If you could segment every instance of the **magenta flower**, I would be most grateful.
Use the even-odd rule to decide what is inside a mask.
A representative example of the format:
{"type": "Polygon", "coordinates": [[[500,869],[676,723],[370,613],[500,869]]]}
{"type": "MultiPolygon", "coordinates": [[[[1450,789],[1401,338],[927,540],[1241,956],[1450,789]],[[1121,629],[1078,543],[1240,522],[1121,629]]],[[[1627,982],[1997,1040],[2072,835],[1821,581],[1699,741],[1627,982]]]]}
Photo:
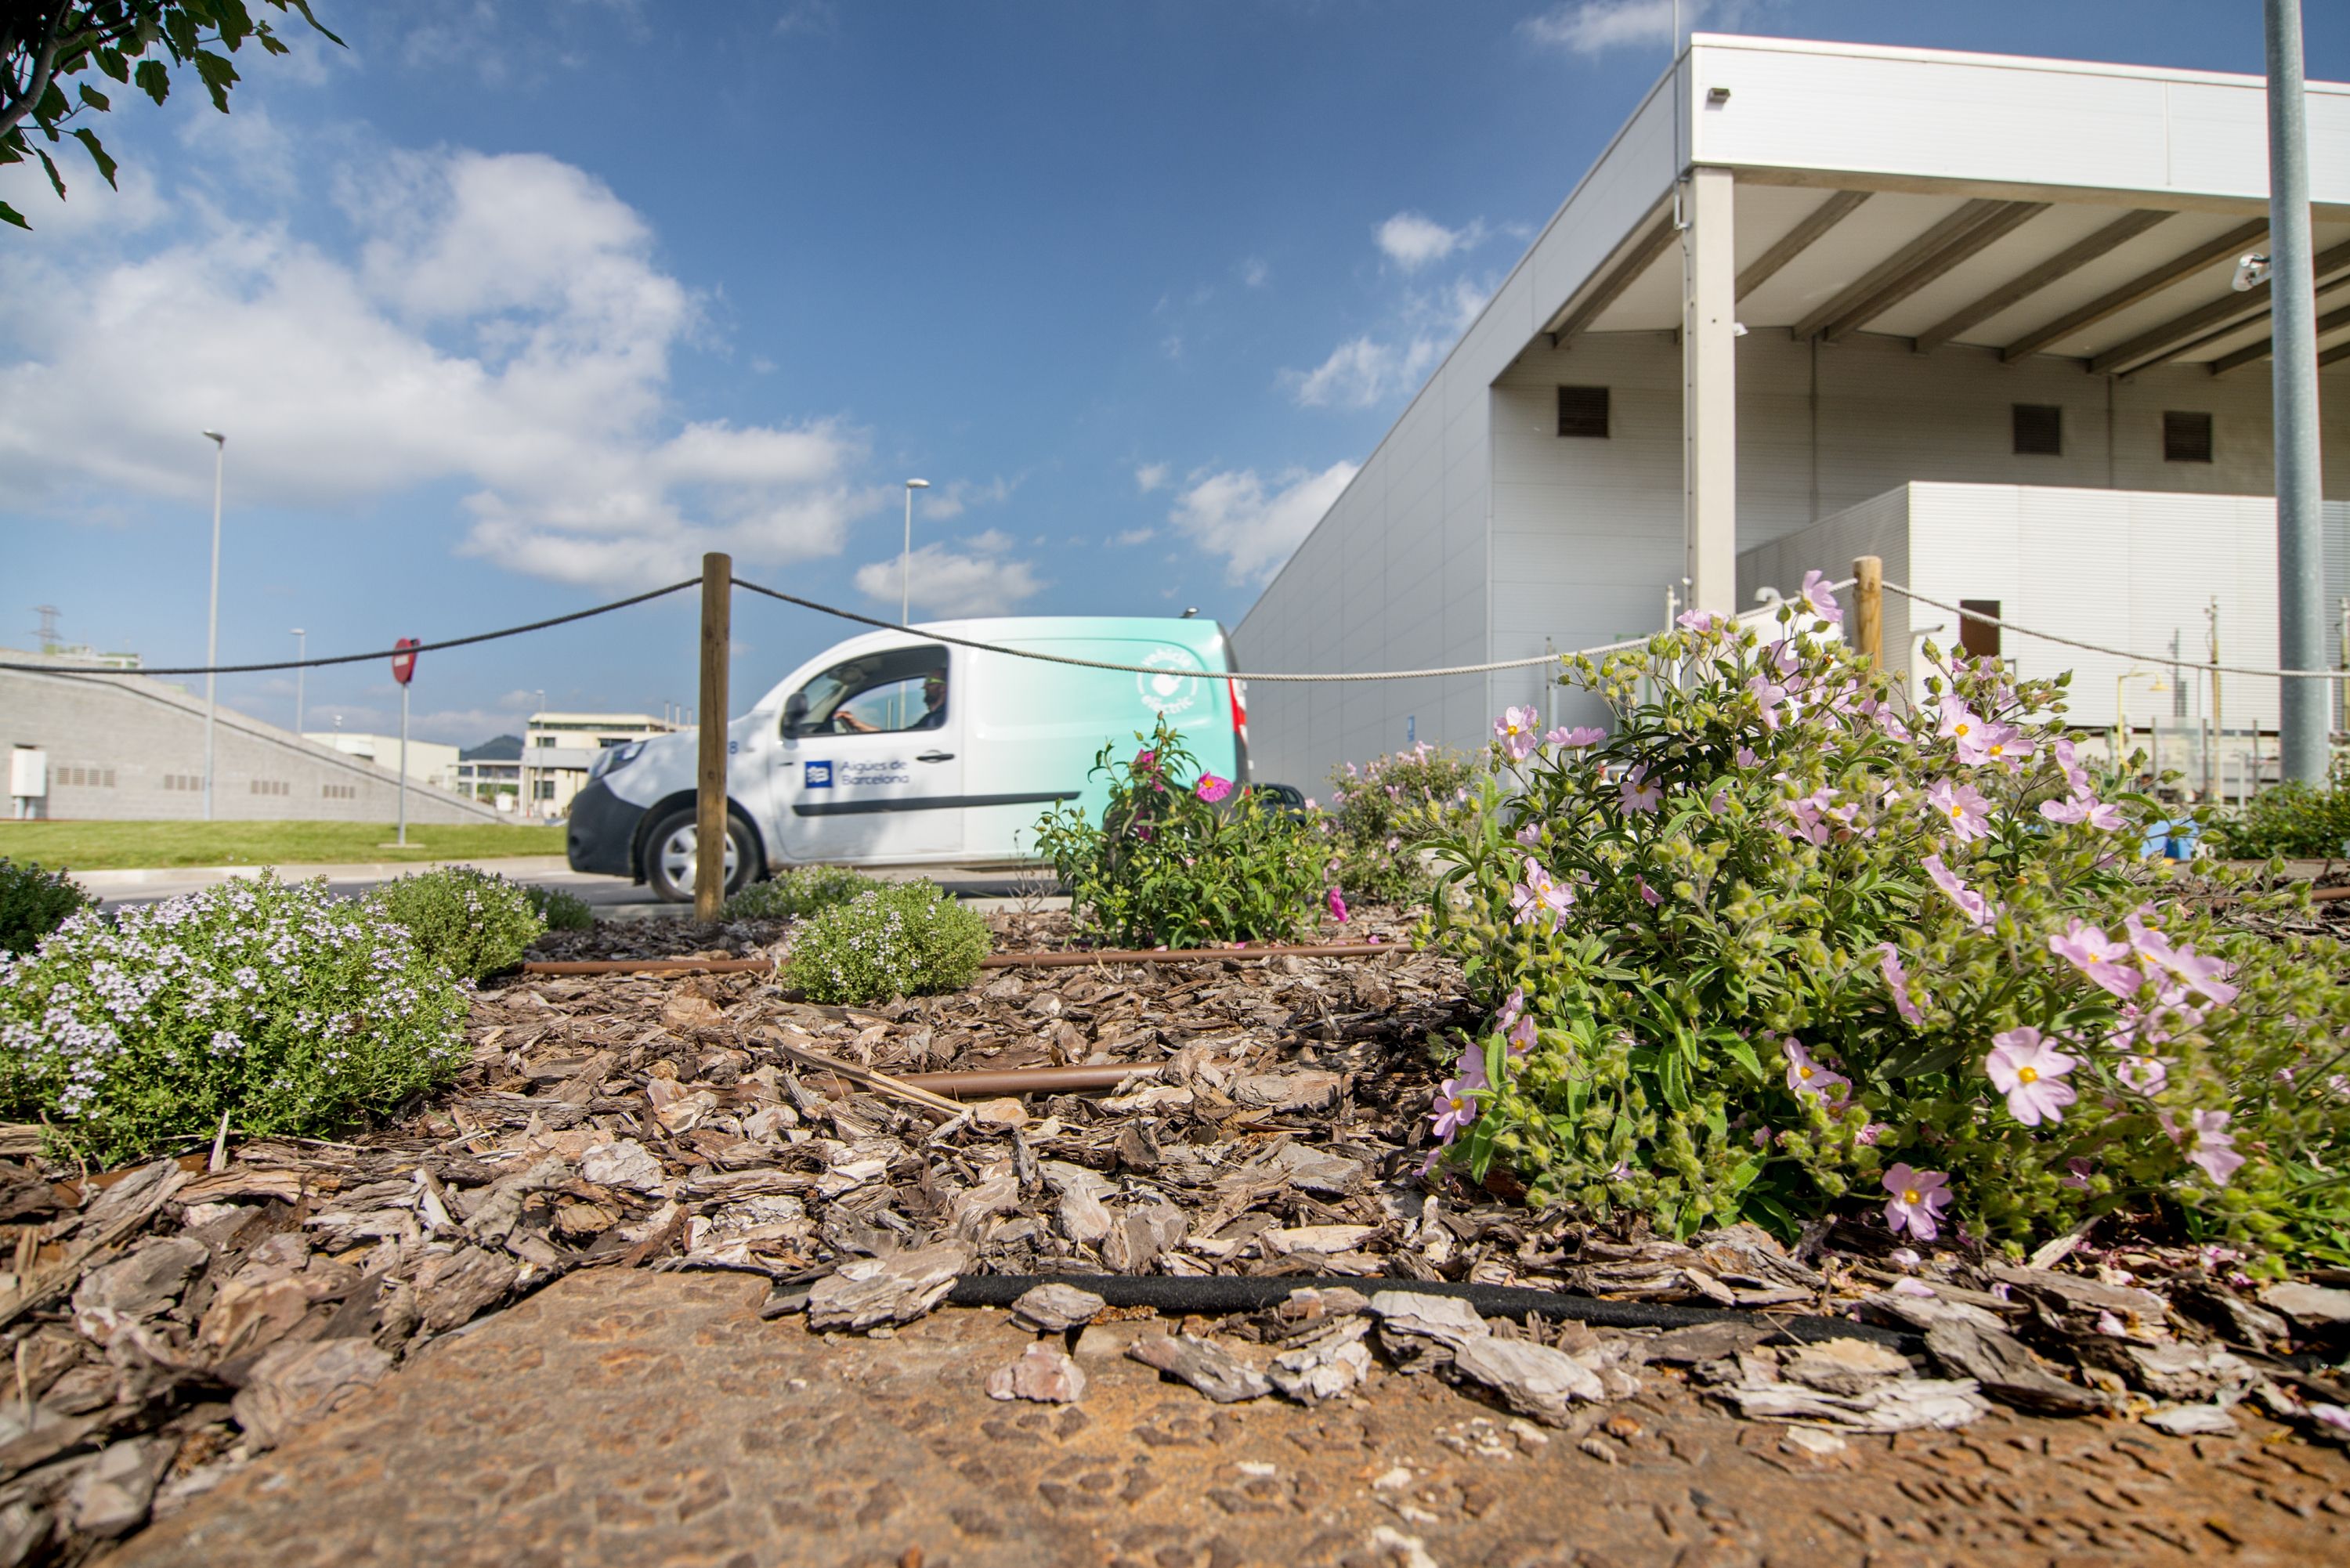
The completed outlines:
{"type": "Polygon", "coordinates": [[[1493,1027],[1498,1032],[1506,1033],[1523,1013],[1524,994],[1522,987],[1513,987],[1497,1014],[1493,1027]]]}
{"type": "Polygon", "coordinates": [[[1843,613],[1825,575],[1815,569],[1807,572],[1799,592],[1810,612],[1821,620],[1832,624],[1842,625],[1843,613]]]}
{"type": "Polygon", "coordinates": [[[1824,788],[1806,797],[1781,803],[1781,808],[1794,818],[1793,834],[1817,846],[1825,846],[1828,841],[1828,826],[1823,816],[1822,806],[1836,792],[1824,788]]]}
{"type": "Polygon", "coordinates": [[[1938,733],[1955,742],[1959,762],[1969,765],[1977,765],[1988,760],[1987,724],[1963,702],[1953,698],[1941,702],[1938,733]]]}
{"type": "Polygon", "coordinates": [[[1985,1060],[1985,1068],[1996,1087],[2006,1096],[2010,1115],[2028,1127],[2063,1120],[2063,1107],[2076,1102],[2076,1091],[2060,1080],[2076,1065],[2074,1059],[2054,1049],[2035,1028],[2024,1026],[1993,1035],[1993,1048],[1985,1060]]]}
{"type": "Polygon", "coordinates": [[[2223,961],[2195,953],[2191,948],[2174,948],[2163,933],[2144,924],[2137,914],[2132,914],[2125,920],[2130,946],[2142,960],[2178,977],[2189,989],[2199,992],[2216,1005],[2226,1006],[2239,994],[2239,989],[2224,983],[2221,978],[2231,971],[2232,967],[2223,961]]]}
{"type": "Polygon", "coordinates": [[[1581,749],[1596,744],[1606,739],[1606,731],[1595,727],[1576,726],[1577,727],[1553,729],[1544,738],[1547,742],[1569,749],[1581,749]]]}
{"type": "Polygon", "coordinates": [[[2066,1174],[2059,1179],[2061,1186],[2076,1190],[2086,1190],[2090,1186],[2090,1179],[2094,1168],[2089,1160],[2081,1157],[2073,1157],[2066,1161],[2066,1174]]]}
{"type": "Polygon", "coordinates": [[[1756,700],[1761,722],[1765,731],[1775,731],[1779,724],[1777,707],[1788,695],[1787,687],[1771,680],[1767,675],[1757,674],[1746,681],[1746,689],[1756,700]]]}
{"type": "Polygon", "coordinates": [[[1529,847],[1537,846],[1541,841],[1542,828],[1538,822],[1527,822],[1513,836],[1517,842],[1529,847]]]}
{"type": "Polygon", "coordinates": [[[2089,782],[2085,770],[2077,763],[2077,744],[2069,739],[2060,738],[2053,742],[2051,748],[2070,791],[2076,795],[2086,795],[2090,794],[2089,782]]]}
{"type": "Polygon", "coordinates": [[[1882,1187],[1891,1197],[1885,1209],[1888,1226],[1897,1235],[1906,1229],[1918,1241],[1932,1242],[1939,1235],[1940,1211],[1952,1200],[1946,1172],[1916,1170],[1907,1163],[1897,1163],[1883,1173],[1882,1187]]]}
{"type": "Polygon", "coordinates": [[[1855,1135],[1856,1144],[1873,1147],[1878,1144],[1884,1133],[1891,1130],[1890,1124],[1868,1122],[1855,1135]]]}
{"type": "Polygon", "coordinates": [[[1753,767],[1759,764],[1760,757],[1749,747],[1742,744],[1735,755],[1735,763],[1742,768],[1753,767]]]}
{"type": "Polygon", "coordinates": [[[1926,798],[1929,805],[1948,821],[1957,841],[1962,843],[1990,836],[1988,822],[1990,804],[1971,784],[1943,780],[1928,788],[1926,798]]]}
{"type": "Polygon", "coordinates": [[[1682,629],[1698,633],[1712,632],[1717,624],[1717,619],[1711,611],[1693,608],[1683,612],[1677,618],[1676,625],[1682,629]]]}
{"type": "Polygon", "coordinates": [[[2188,1155],[2189,1161],[2202,1168],[2217,1186],[2226,1187],[2234,1172],[2247,1161],[2234,1147],[2234,1136],[2228,1128],[2230,1112],[2199,1109],[2191,1114],[2191,1129],[2195,1137],[2194,1146],[2188,1155]]]}
{"type": "Polygon", "coordinates": [[[1519,1018],[1507,1033],[1505,1038],[1509,1054],[1516,1056],[1524,1054],[1535,1043],[1537,1035],[1536,1024],[1529,1014],[1519,1018]]]}
{"type": "Polygon", "coordinates": [[[1948,896],[1979,929],[1989,929],[1996,919],[1987,901],[1948,868],[1938,855],[1929,855],[1922,858],[1921,864],[1937,887],[1948,896]]]}
{"type": "Polygon", "coordinates": [[[1842,1101],[1849,1086],[1849,1080],[1819,1064],[1799,1042],[1790,1036],[1783,1042],[1783,1051],[1787,1062],[1786,1083],[1788,1089],[1801,1096],[1818,1097],[1830,1104],[1842,1101]]]}
{"type": "Polygon", "coordinates": [[[1526,880],[1512,887],[1513,924],[1523,924],[1547,917],[1551,929],[1557,929],[1563,923],[1565,911],[1575,901],[1572,886],[1555,880],[1538,862],[1528,857],[1524,863],[1526,880]]]}
{"type": "Polygon", "coordinates": [[[1644,877],[1636,877],[1636,888],[1642,899],[1651,908],[1659,907],[1661,902],[1660,897],[1647,883],[1644,877]]]}
{"type": "Polygon", "coordinates": [[[1880,945],[1880,971],[1891,992],[1897,1011],[1906,1023],[1914,1027],[1923,1023],[1922,1012],[1910,998],[1909,980],[1895,945],[1888,941],[1880,945]]]}
{"type": "Polygon", "coordinates": [[[1326,898],[1327,908],[1332,917],[1339,923],[1347,923],[1349,919],[1348,909],[1340,889],[1334,885],[1327,889],[1326,898]]]}
{"type": "Polygon", "coordinates": [[[1642,814],[1655,812],[1661,798],[1660,786],[1646,782],[1646,767],[1635,766],[1619,784],[1619,800],[1621,807],[1626,812],[1642,814]]]}
{"type": "Polygon", "coordinates": [[[1461,1127],[1475,1120],[1478,1114],[1477,1103],[1470,1096],[1470,1088],[1456,1079],[1447,1079],[1435,1090],[1431,1111],[1432,1130],[1442,1144],[1450,1144],[1461,1127]]]}
{"type": "Polygon", "coordinates": [[[1148,773],[1155,770],[1157,761],[1155,750],[1146,749],[1138,753],[1131,765],[1132,771],[1139,773],[1148,773]]]}
{"type": "Polygon", "coordinates": [[[1522,760],[1531,753],[1536,744],[1536,727],[1538,716],[1534,708],[1530,706],[1511,706],[1493,722],[1495,736],[1513,760],[1522,760]]]}
{"type": "Polygon", "coordinates": [[[2104,802],[2086,793],[2076,793],[2062,801],[2053,800],[2043,802],[2039,808],[2040,814],[2049,821],[2061,825],[2086,824],[2100,831],[2118,831],[2126,826],[2118,807],[2104,802]]]}
{"type": "Polygon", "coordinates": [[[2003,766],[2010,774],[2017,771],[2022,760],[2028,758],[2035,748],[2015,725],[1993,722],[1986,725],[1984,745],[1987,762],[2003,766]]]}
{"type": "Polygon", "coordinates": [[[1484,1050],[1476,1041],[1464,1041],[1460,1060],[1456,1065],[1454,1076],[1464,1094],[1491,1087],[1486,1071],[1484,1050]]]}
{"type": "Polygon", "coordinates": [[[2126,1000],[2137,994],[2144,979],[2137,969],[2117,961],[2131,956],[2130,943],[2108,940],[2103,929],[2073,919],[2064,935],[2052,934],[2047,940],[2051,951],[2073,963],[2095,982],[2120,999],[2126,1000]]]}
{"type": "Polygon", "coordinates": [[[1221,802],[1232,793],[1232,781],[1210,774],[1202,774],[1196,783],[1194,792],[1199,800],[1211,804],[1221,802]]]}
{"type": "Polygon", "coordinates": [[[2126,1086],[2137,1094],[2150,1097],[2160,1093],[2167,1084],[2168,1075],[2167,1064],[2159,1059],[2149,1055],[2129,1057],[2116,1068],[2116,1075],[2126,1086]]]}

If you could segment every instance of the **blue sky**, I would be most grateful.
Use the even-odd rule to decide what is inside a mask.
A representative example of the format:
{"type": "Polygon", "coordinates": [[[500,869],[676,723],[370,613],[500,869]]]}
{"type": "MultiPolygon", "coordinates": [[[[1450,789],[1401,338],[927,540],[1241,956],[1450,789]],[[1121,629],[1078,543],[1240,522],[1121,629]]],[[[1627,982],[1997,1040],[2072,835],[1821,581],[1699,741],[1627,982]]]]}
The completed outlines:
{"type": "MultiPolygon", "coordinates": [[[[660,5],[650,0],[316,0],[349,48],[304,43],[290,61],[247,54],[227,118],[185,87],[159,112],[122,93],[102,132],[125,168],[119,194],[69,157],[67,204],[16,169],[0,184],[36,233],[0,233],[0,645],[27,645],[36,604],[60,607],[65,636],[181,664],[202,657],[213,424],[229,432],[220,650],[225,662],[287,656],[298,624],[320,654],[530,620],[687,575],[703,548],[731,548],[743,576],[865,610],[896,609],[903,478],[934,482],[916,504],[915,614],[1204,612],[1233,625],[1666,63],[1665,0],[1523,4],[1328,0],[660,5]]],[[[2255,0],[1981,0],[1964,5],[1826,0],[1684,0],[1682,14],[1715,29],[2258,72],[2263,56],[2255,0]]],[[[647,710],[692,700],[692,613],[684,598],[552,633],[425,659],[416,686],[417,733],[465,744],[513,727],[533,705],[647,710]]],[[[846,629],[804,612],[737,598],[736,710],[846,629]]],[[[309,727],[383,728],[397,708],[385,670],[314,671],[309,727]]],[[[2350,10],[2309,5],[2309,74],[2350,77],[2350,10]]],[[[291,679],[227,677],[224,700],[280,724],[292,721],[291,679]]]]}

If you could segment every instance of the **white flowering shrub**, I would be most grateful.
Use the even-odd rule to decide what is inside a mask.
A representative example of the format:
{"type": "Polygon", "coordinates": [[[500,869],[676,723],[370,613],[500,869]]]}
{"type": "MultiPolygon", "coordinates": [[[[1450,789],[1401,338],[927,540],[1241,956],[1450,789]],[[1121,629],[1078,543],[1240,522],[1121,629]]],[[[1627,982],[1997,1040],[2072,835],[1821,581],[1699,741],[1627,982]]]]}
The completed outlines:
{"type": "Polygon", "coordinates": [[[423,954],[406,930],[354,904],[331,900],[322,882],[286,884],[266,874],[109,916],[75,914],[31,954],[0,959],[0,1117],[46,1124],[61,1153],[113,1165],[213,1137],[225,1111],[231,1129],[248,1135],[329,1136],[451,1078],[468,1057],[462,1034],[467,992],[423,954]]]}
{"type": "Polygon", "coordinates": [[[782,972],[785,982],[815,1002],[836,1004],[871,1003],[899,997],[959,990],[972,983],[990,946],[985,920],[946,896],[935,883],[917,881],[882,886],[816,913],[795,930],[782,972]]]}
{"type": "Polygon", "coordinates": [[[424,952],[459,978],[477,981],[520,964],[530,943],[546,932],[546,925],[532,890],[473,867],[443,867],[406,876],[383,884],[367,897],[369,909],[408,929],[424,952]]]}
{"type": "MultiPolygon", "coordinates": [[[[1642,650],[1567,670],[1613,711],[1613,732],[1499,725],[1508,786],[1484,788],[1471,823],[1435,840],[1446,884],[1429,927],[1497,1012],[1436,1096],[1431,1158],[1516,1168],[1543,1199],[1638,1213],[1675,1235],[1749,1217],[1791,1236],[1803,1220],[1866,1201],[1898,1232],[1932,1241],[1949,1226],[2016,1245],[2117,1209],[2193,1234],[2350,1259],[2350,1213],[2338,1173],[2350,1148],[2350,987],[2334,941],[2257,934],[2230,916],[2264,904],[2240,888],[2232,912],[2173,884],[2178,867],[2138,854],[2150,800],[2101,794],[2057,726],[2065,680],[2011,683],[1997,661],[1935,663],[1915,704],[1840,642],[1796,634],[1791,607],[1773,641],[1695,613],[1642,650]]],[[[1804,607],[1834,621],[1837,607],[1814,573],[1804,607]]]]}
{"type": "Polygon", "coordinates": [[[727,921],[803,919],[823,909],[844,903],[868,891],[886,886],[882,881],[844,867],[820,866],[792,867],[767,879],[753,883],[725,901],[721,917],[727,921]]]}
{"type": "Polygon", "coordinates": [[[1421,853],[1421,841],[1447,816],[1465,809],[1481,761],[1423,742],[1361,764],[1346,763],[1332,770],[1323,830],[1331,844],[1334,876],[1345,897],[1361,902],[1408,904],[1425,899],[1432,880],[1421,853]]]}

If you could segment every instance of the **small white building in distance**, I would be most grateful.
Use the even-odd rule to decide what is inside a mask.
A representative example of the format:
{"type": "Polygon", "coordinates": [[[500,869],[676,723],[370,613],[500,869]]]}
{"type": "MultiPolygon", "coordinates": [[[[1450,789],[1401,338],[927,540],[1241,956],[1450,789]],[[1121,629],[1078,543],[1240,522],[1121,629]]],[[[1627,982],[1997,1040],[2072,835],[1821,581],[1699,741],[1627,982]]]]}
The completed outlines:
{"type": "Polygon", "coordinates": [[[518,763],[519,780],[526,815],[546,820],[567,815],[571,799],[585,786],[598,753],[681,728],[662,719],[644,713],[544,711],[530,716],[518,763]]]}
{"type": "MultiPolygon", "coordinates": [[[[401,740],[396,733],[388,735],[336,730],[304,732],[304,739],[370,762],[396,774],[401,772],[401,740]]],[[[458,788],[459,746],[421,740],[411,735],[407,743],[405,771],[411,780],[434,788],[454,791],[458,788]]]]}
{"type": "MultiPolygon", "coordinates": [[[[1673,601],[1726,612],[1816,567],[1843,577],[1856,553],[1882,555],[1887,576],[1941,601],[1981,601],[2005,618],[2153,657],[2107,659],[2010,634],[1980,641],[2034,676],[2074,668],[2073,721],[2094,725],[2209,700],[2193,672],[2173,680],[2167,658],[2202,659],[2213,606],[2225,662],[2277,662],[2268,286],[2235,288],[2240,257],[2267,248],[2266,93],[2258,77],[1699,34],[1586,174],[1236,630],[1242,669],[1339,672],[1482,664],[1659,630],[1673,601]]],[[[1539,670],[1444,679],[1250,690],[1254,773],[1313,789],[1334,764],[1421,741],[1478,746],[1503,705],[1546,701],[1539,670]]],[[[2306,94],[2317,271],[2330,603],[2350,591],[2350,86],[2314,82],[2306,94]]],[[[1954,616],[1887,596],[1886,657],[1906,665],[1915,633],[1958,643],[1954,616]]],[[[2277,682],[2226,677],[2224,722],[2275,723],[2277,682]]],[[[1557,722],[1591,722],[1596,703],[1558,691],[1557,722]]]]}

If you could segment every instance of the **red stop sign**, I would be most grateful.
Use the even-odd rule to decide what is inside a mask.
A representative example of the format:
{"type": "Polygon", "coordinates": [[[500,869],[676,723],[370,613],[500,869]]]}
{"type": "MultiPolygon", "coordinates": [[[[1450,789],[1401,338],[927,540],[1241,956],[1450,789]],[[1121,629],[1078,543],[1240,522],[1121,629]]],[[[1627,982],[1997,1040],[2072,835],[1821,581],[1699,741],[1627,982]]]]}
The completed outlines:
{"type": "MultiPolygon", "coordinates": [[[[415,667],[417,655],[411,651],[396,651],[391,662],[393,677],[403,687],[411,681],[415,667]]],[[[419,639],[403,636],[394,645],[396,650],[410,650],[421,646],[419,639]]]]}

